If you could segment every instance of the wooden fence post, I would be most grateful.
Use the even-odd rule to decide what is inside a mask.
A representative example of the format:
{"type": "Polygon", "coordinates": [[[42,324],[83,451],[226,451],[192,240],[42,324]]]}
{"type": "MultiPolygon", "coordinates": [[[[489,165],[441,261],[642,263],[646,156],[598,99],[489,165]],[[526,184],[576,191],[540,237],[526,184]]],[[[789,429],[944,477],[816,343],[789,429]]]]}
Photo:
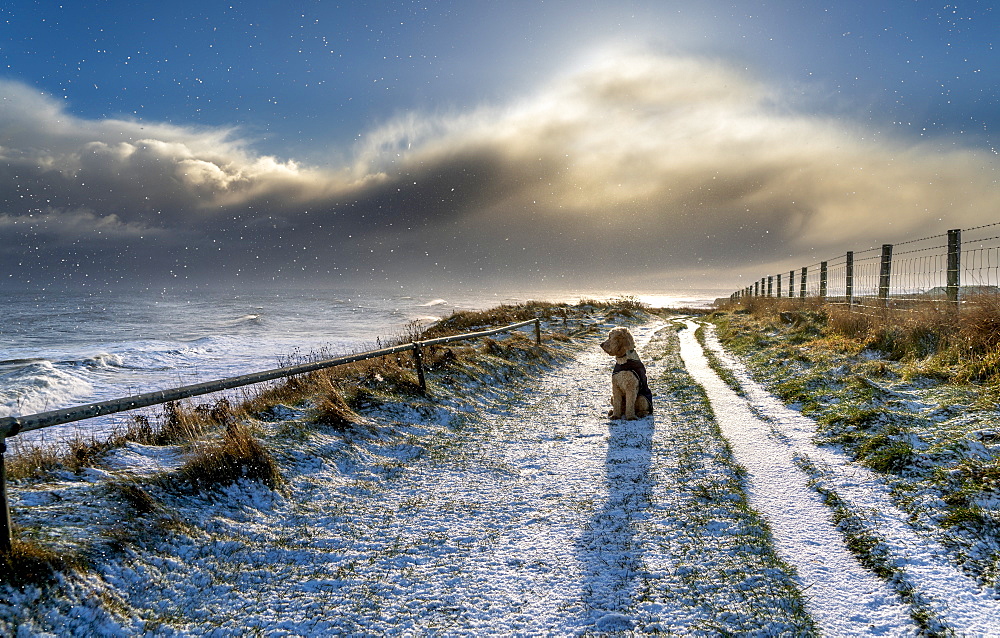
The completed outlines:
{"type": "Polygon", "coordinates": [[[776,275],[776,295],[778,298],[782,298],[782,276],[780,273],[776,275]]]}
{"type": "Polygon", "coordinates": [[[773,296],[773,276],[767,276],[767,295],[769,298],[773,296]]]}
{"type": "Polygon", "coordinates": [[[12,548],[12,535],[10,513],[8,500],[5,462],[6,442],[6,438],[0,437],[0,552],[9,554],[12,548]]]}
{"type": "Polygon", "coordinates": [[[879,297],[882,301],[884,305],[888,305],[889,294],[891,281],[892,244],[883,244],[882,248],[880,268],[879,287],[879,297]]]}
{"type": "Polygon", "coordinates": [[[423,366],[422,365],[422,356],[419,343],[415,342],[413,344],[413,356],[417,373],[419,386],[422,393],[426,393],[426,383],[423,366]]]}
{"type": "Polygon", "coordinates": [[[807,267],[802,267],[801,271],[800,290],[800,298],[805,299],[807,292],[807,267]]]}
{"type": "Polygon", "coordinates": [[[820,291],[819,295],[821,300],[825,301],[828,289],[828,262],[822,261],[820,265],[820,291]]]}
{"type": "Polygon", "coordinates": [[[788,297],[790,298],[794,297],[794,270],[790,270],[789,274],[788,297]]]}
{"type": "Polygon", "coordinates": [[[536,318],[535,321],[535,331],[536,345],[541,346],[541,338],[540,319],[536,318]]]}
{"type": "Polygon", "coordinates": [[[957,308],[959,304],[959,299],[961,256],[961,229],[948,230],[947,282],[947,299],[957,308]]]}
{"type": "Polygon", "coordinates": [[[847,251],[846,256],[846,289],[845,293],[847,306],[849,307],[853,305],[853,292],[854,268],[853,251],[847,251]]]}

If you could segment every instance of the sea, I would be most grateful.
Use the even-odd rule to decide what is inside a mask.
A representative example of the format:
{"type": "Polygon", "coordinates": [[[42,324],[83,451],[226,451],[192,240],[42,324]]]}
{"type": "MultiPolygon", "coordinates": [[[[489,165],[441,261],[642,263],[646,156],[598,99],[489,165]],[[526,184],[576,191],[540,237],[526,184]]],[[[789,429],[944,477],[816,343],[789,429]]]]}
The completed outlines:
{"type": "MultiPolygon", "coordinates": [[[[330,357],[378,348],[387,340],[406,334],[412,324],[428,325],[457,311],[482,309],[534,300],[575,303],[581,299],[610,299],[626,295],[602,290],[573,290],[490,292],[429,290],[424,292],[343,288],[328,290],[183,291],[103,292],[0,292],[3,309],[0,319],[0,417],[27,415],[282,367],[317,356],[330,357]]],[[[62,445],[75,438],[99,439],[131,417],[124,415],[111,415],[20,434],[9,440],[14,446],[26,442],[62,445]]],[[[708,307],[720,293],[711,290],[625,292],[654,307],[708,307]]]]}

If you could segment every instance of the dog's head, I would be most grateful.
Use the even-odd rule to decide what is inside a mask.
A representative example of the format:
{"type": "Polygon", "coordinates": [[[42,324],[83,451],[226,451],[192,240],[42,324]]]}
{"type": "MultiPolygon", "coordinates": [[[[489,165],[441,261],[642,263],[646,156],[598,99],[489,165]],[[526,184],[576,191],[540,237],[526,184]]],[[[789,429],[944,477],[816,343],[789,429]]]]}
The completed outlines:
{"type": "Polygon", "coordinates": [[[634,339],[630,331],[625,327],[616,327],[611,330],[607,340],[601,344],[601,348],[608,354],[615,357],[625,357],[630,350],[634,349],[635,345],[634,339]]]}

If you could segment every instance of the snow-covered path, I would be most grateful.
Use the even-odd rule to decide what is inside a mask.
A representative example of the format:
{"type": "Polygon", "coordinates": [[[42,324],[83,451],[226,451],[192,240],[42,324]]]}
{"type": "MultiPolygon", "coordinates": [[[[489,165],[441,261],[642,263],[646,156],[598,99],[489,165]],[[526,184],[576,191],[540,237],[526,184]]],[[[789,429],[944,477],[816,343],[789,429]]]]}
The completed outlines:
{"type": "Polygon", "coordinates": [[[711,368],[694,335],[694,323],[681,336],[681,353],[691,374],[706,389],[722,431],[732,445],[736,458],[749,472],[751,501],[771,523],[778,551],[798,569],[804,585],[809,587],[810,608],[819,625],[828,633],[857,635],[862,630],[893,635],[913,631],[907,609],[886,583],[861,567],[849,552],[819,494],[807,485],[809,477],[795,466],[795,458],[807,459],[820,468],[836,493],[854,509],[873,519],[873,530],[885,544],[898,571],[896,590],[906,589],[922,613],[929,613],[933,622],[960,635],[979,636],[1000,635],[1000,604],[949,563],[943,550],[931,539],[918,535],[906,522],[907,516],[893,505],[887,488],[876,474],[854,463],[835,450],[814,446],[815,422],[790,409],[752,380],[737,360],[727,356],[711,333],[705,341],[726,367],[735,373],[747,398],[739,397],[711,368]]]}

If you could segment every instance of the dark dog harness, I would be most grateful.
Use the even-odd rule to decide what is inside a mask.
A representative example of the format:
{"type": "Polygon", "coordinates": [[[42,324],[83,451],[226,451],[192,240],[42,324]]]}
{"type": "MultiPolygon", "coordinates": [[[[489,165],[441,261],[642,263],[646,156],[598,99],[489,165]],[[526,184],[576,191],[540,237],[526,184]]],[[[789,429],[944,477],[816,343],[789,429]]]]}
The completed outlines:
{"type": "Polygon", "coordinates": [[[648,400],[651,412],[653,403],[652,400],[653,395],[648,385],[646,370],[645,366],[641,361],[633,359],[629,359],[624,363],[616,364],[612,372],[612,376],[622,371],[630,371],[634,373],[639,382],[638,396],[644,396],[648,400]]]}

